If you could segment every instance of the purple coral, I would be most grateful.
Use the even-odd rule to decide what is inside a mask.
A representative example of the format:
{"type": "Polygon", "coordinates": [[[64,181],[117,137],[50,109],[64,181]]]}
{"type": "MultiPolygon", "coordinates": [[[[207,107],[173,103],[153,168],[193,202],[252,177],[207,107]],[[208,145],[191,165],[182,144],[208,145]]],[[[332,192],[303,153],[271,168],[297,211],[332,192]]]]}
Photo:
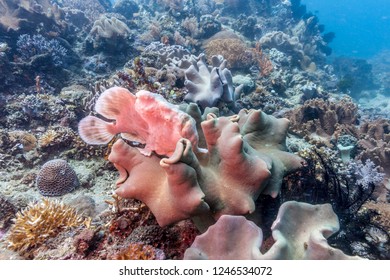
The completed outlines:
{"type": "Polygon", "coordinates": [[[37,55],[49,54],[51,58],[54,65],[57,66],[62,66],[64,63],[64,58],[67,54],[67,50],[62,46],[58,40],[54,39],[48,40],[41,35],[33,35],[32,37],[28,34],[23,34],[18,37],[17,43],[17,50],[23,60],[29,60],[33,57],[37,55]]]}
{"type": "Polygon", "coordinates": [[[373,162],[369,159],[368,158],[364,164],[363,163],[363,162],[359,160],[360,161],[354,161],[350,162],[348,169],[350,173],[351,174],[355,176],[356,182],[357,185],[361,185],[363,189],[367,190],[368,189],[369,189],[370,184],[374,184],[375,185],[382,182],[384,179],[385,174],[378,171],[379,166],[375,166],[374,162],[373,162]]]}
{"type": "Polygon", "coordinates": [[[48,161],[44,164],[38,174],[36,181],[39,190],[42,195],[47,196],[59,196],[63,195],[72,191],[79,186],[79,181],[75,172],[68,163],[64,160],[58,159],[48,161]]]}

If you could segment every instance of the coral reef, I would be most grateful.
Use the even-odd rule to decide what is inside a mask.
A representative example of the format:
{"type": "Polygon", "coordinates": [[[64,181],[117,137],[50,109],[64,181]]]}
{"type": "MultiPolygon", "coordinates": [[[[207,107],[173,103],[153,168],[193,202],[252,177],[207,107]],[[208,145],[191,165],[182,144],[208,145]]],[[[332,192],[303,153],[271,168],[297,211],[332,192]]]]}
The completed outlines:
{"type": "Polygon", "coordinates": [[[366,203],[363,206],[361,211],[372,211],[376,212],[372,219],[376,223],[381,227],[387,232],[389,232],[390,230],[390,207],[389,203],[383,202],[376,202],[370,201],[366,203]]]}
{"type": "Polygon", "coordinates": [[[326,239],[339,230],[339,223],[336,215],[333,211],[330,205],[310,205],[305,203],[293,202],[286,202],[280,207],[278,215],[272,226],[272,235],[275,242],[269,250],[263,254],[260,251],[263,237],[261,229],[254,224],[243,217],[235,216],[222,216],[215,225],[211,226],[208,231],[196,238],[193,244],[185,253],[184,259],[251,259],[255,260],[284,259],[360,259],[357,257],[352,257],[345,255],[342,251],[333,248],[328,245],[326,239]]]}
{"type": "Polygon", "coordinates": [[[101,2],[97,0],[86,0],[88,1],[80,0],[68,0],[64,1],[56,1],[61,8],[66,12],[66,17],[71,23],[81,27],[82,25],[77,23],[83,23],[82,19],[86,17],[88,20],[88,26],[89,24],[89,20],[93,22],[99,18],[101,14],[105,12],[108,7],[101,2]]]}
{"type": "Polygon", "coordinates": [[[146,66],[154,67],[158,69],[163,67],[163,66],[171,64],[171,63],[176,64],[180,67],[181,65],[179,64],[182,59],[191,54],[189,50],[188,50],[182,46],[178,45],[165,45],[159,42],[153,42],[144,48],[141,56],[142,60],[146,66]]]}
{"type": "Polygon", "coordinates": [[[36,183],[40,193],[45,196],[60,196],[72,191],[79,186],[79,181],[77,175],[70,165],[64,160],[60,159],[54,159],[56,160],[51,160],[45,163],[40,170],[37,176],[36,183]]]}
{"type": "Polygon", "coordinates": [[[297,0],[47,0],[0,0],[0,239],[0,259],[30,258],[35,259],[183,259],[184,252],[201,232],[220,230],[217,242],[212,238],[210,248],[228,239],[229,258],[251,258],[251,252],[237,246],[250,243],[259,258],[313,258],[319,241],[326,249],[321,258],[340,257],[342,252],[370,259],[389,259],[390,245],[388,214],[390,166],[389,155],[389,56],[386,50],[374,59],[326,58],[333,50],[328,46],[335,36],[334,32],[326,32],[318,17],[297,0]],[[62,159],[71,166],[45,175],[45,185],[40,192],[36,182],[42,181],[41,166],[54,159],[62,159]],[[42,195],[58,195],[61,203],[44,200],[41,204],[42,195]],[[327,203],[331,204],[340,221],[340,231],[330,236],[339,226],[327,203]],[[229,226],[238,227],[242,232],[226,232],[229,226]],[[280,212],[272,231],[271,227],[280,207],[280,212]],[[260,229],[265,237],[261,246],[260,229]],[[316,223],[321,228],[305,227],[316,223]],[[249,227],[249,235],[241,237],[249,227]],[[79,187],[75,189],[76,173],[79,187]],[[297,238],[289,238],[287,231],[297,238]]]}
{"type": "Polygon", "coordinates": [[[113,11],[122,15],[128,19],[132,18],[134,13],[137,13],[139,10],[139,8],[136,2],[132,0],[118,0],[117,2],[116,0],[113,6],[113,11]]]}
{"type": "Polygon", "coordinates": [[[275,48],[280,51],[287,54],[287,55],[291,56],[292,64],[301,67],[305,69],[310,62],[310,57],[306,56],[303,50],[303,46],[302,45],[297,37],[292,37],[286,34],[281,31],[274,31],[263,35],[259,41],[260,45],[264,48],[275,48]]]}
{"type": "Polygon", "coordinates": [[[375,166],[379,166],[379,171],[385,175],[384,179],[382,183],[382,187],[376,189],[376,195],[380,201],[387,201],[387,197],[390,186],[389,180],[390,176],[389,161],[390,160],[389,153],[390,149],[389,143],[390,139],[389,134],[389,120],[380,118],[373,121],[367,121],[362,124],[359,129],[360,138],[358,141],[357,146],[361,151],[359,155],[358,154],[356,158],[366,162],[368,161],[372,162],[375,166]]]}
{"type": "Polygon", "coordinates": [[[73,227],[85,226],[89,226],[89,219],[78,216],[78,215],[74,209],[58,202],[45,199],[37,203],[32,203],[26,208],[16,214],[15,223],[10,230],[10,232],[7,238],[9,248],[18,252],[23,255],[24,254],[30,255],[32,253],[31,249],[41,246],[47,238],[55,236],[61,232],[69,229],[73,227]]]}

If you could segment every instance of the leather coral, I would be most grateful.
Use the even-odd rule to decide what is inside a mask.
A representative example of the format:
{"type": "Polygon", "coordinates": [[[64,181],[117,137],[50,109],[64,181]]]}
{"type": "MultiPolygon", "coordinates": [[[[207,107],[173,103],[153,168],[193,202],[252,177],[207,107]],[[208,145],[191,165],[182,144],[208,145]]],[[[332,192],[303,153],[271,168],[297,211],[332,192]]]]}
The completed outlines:
{"type": "Polygon", "coordinates": [[[339,230],[339,221],[330,204],[314,205],[293,201],[289,201],[281,205],[277,216],[272,226],[272,235],[274,243],[264,255],[260,250],[263,240],[263,233],[261,229],[252,222],[241,216],[224,215],[212,226],[203,234],[197,237],[191,247],[186,250],[184,259],[241,259],[264,260],[286,259],[290,260],[337,259],[360,259],[360,257],[346,255],[341,250],[331,247],[327,242],[327,238],[339,230]]]}
{"type": "Polygon", "coordinates": [[[237,115],[219,118],[217,109],[207,109],[203,115],[195,104],[177,106],[170,104],[159,95],[144,91],[140,91],[135,95],[122,88],[114,87],[103,93],[96,103],[95,110],[106,119],[89,115],[79,123],[79,133],[86,142],[92,144],[106,144],[118,133],[121,137],[112,147],[109,159],[119,171],[120,177],[117,183],[117,194],[126,198],[135,198],[144,202],[151,209],[161,227],[188,218],[194,218],[200,229],[205,229],[222,215],[226,214],[237,215],[245,215],[255,212],[255,202],[261,193],[269,194],[274,197],[279,193],[282,177],[301,166],[302,159],[286,151],[285,143],[288,124],[288,119],[277,119],[260,111],[242,111],[237,115]]]}

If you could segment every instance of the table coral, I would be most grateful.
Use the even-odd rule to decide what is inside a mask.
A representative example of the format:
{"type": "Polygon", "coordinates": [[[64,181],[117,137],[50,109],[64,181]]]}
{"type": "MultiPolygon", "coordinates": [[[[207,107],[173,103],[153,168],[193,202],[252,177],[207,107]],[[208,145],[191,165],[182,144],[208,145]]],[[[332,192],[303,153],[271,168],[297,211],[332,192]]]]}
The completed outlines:
{"type": "Polygon", "coordinates": [[[223,214],[245,215],[255,212],[255,201],[261,193],[276,197],[279,192],[283,176],[301,167],[302,158],[288,152],[285,145],[289,121],[285,119],[277,119],[260,111],[242,111],[237,115],[229,117],[217,117],[217,110],[202,117],[199,109],[194,103],[185,107],[188,114],[180,111],[160,96],[142,91],[134,96],[122,88],[111,88],[101,95],[95,107],[96,111],[107,119],[115,119],[115,122],[106,122],[99,118],[90,116],[81,121],[79,127],[80,134],[85,141],[92,144],[105,144],[117,133],[123,138],[116,141],[108,158],[119,171],[120,176],[117,182],[117,194],[126,198],[135,198],[144,202],[151,209],[161,227],[191,217],[199,217],[197,225],[201,229],[205,229],[223,214]],[[183,119],[192,125],[180,134],[183,119]],[[138,141],[142,148],[134,147],[133,140],[138,141]],[[142,102],[145,109],[139,111],[138,102],[142,102]],[[155,124],[152,131],[151,122],[158,123],[158,128],[155,124]],[[151,152],[145,154],[144,149],[151,152]],[[168,148],[175,145],[174,149],[168,148]]]}

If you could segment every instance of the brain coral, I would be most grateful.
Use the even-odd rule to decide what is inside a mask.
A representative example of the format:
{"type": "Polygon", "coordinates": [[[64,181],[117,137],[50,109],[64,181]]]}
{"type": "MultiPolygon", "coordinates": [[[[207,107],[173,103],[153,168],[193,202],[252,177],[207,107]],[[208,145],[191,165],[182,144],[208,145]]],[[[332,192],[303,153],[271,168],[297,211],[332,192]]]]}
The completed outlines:
{"type": "Polygon", "coordinates": [[[39,190],[42,195],[47,196],[60,196],[72,191],[79,186],[79,182],[77,176],[75,172],[68,163],[64,160],[58,159],[48,161],[44,164],[38,174],[36,181],[39,190]]]}

